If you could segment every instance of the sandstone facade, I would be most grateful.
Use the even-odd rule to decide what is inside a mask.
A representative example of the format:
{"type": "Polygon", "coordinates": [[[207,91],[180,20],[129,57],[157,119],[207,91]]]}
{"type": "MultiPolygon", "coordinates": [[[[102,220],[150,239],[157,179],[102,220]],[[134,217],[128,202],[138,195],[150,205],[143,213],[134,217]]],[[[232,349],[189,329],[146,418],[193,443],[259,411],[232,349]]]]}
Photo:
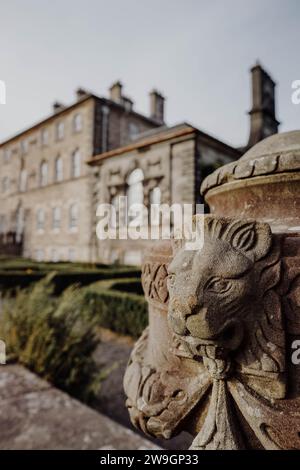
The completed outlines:
{"type": "Polygon", "coordinates": [[[161,123],[134,112],[127,104],[127,98],[122,96],[118,102],[97,97],[78,89],[77,103],[65,108],[57,102],[54,107],[54,113],[47,119],[5,142],[0,147],[1,156],[0,161],[0,233],[17,232],[23,239],[23,256],[43,260],[78,260],[87,261],[91,260],[91,241],[92,219],[91,202],[92,198],[91,171],[86,161],[96,154],[126,144],[132,137],[132,128],[135,133],[156,127],[161,123]]]}
{"type": "Polygon", "coordinates": [[[275,117],[275,84],[259,64],[252,69],[253,104],[250,114],[250,136],[248,144],[242,148],[236,149],[186,123],[167,128],[164,122],[164,97],[154,89],[150,94],[150,113],[148,117],[134,111],[132,100],[123,94],[121,82],[114,83],[110,89],[110,99],[100,98],[82,89],[77,89],[77,101],[68,107],[56,102],[51,116],[0,145],[0,254],[21,254],[26,257],[49,261],[69,260],[84,261],[120,262],[140,265],[141,255],[149,240],[119,240],[99,241],[96,235],[97,218],[96,212],[100,203],[114,203],[119,196],[131,194],[134,200],[132,181],[133,175],[140,174],[141,201],[148,209],[155,196],[157,201],[171,205],[177,203],[194,205],[203,201],[198,189],[205,177],[222,165],[236,161],[241,155],[243,150],[270,134],[277,132],[278,123],[275,117]],[[10,246],[13,239],[16,246],[10,246]]]}

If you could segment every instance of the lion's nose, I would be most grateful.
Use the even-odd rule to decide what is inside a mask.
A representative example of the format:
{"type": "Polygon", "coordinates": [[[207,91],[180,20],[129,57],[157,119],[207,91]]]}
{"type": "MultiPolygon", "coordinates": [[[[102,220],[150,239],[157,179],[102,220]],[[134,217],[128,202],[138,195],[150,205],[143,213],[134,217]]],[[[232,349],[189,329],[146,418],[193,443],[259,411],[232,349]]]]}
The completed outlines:
{"type": "Polygon", "coordinates": [[[180,335],[184,335],[188,333],[187,326],[187,318],[191,315],[193,315],[199,311],[199,302],[196,296],[192,295],[188,295],[180,298],[175,298],[170,302],[169,311],[169,321],[174,332],[180,335]]]}
{"type": "Polygon", "coordinates": [[[188,317],[186,321],[186,327],[192,336],[204,339],[208,339],[212,336],[212,331],[210,323],[207,318],[208,312],[208,308],[201,308],[197,313],[188,317]]]}
{"type": "Polygon", "coordinates": [[[171,310],[169,314],[169,321],[172,328],[175,333],[179,335],[185,335],[187,332],[186,326],[185,315],[182,315],[181,311],[177,310],[171,310]]]}

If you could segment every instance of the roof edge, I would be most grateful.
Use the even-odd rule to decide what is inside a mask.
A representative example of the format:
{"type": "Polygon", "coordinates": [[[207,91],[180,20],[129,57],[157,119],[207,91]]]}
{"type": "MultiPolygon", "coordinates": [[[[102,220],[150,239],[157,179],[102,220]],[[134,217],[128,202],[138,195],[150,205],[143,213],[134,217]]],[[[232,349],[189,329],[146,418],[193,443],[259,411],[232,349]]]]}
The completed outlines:
{"type": "Polygon", "coordinates": [[[135,142],[103,153],[95,156],[91,159],[86,162],[91,165],[95,165],[101,161],[114,156],[118,156],[131,151],[161,142],[167,141],[177,137],[180,137],[188,135],[197,134],[198,130],[192,126],[188,125],[183,129],[179,129],[174,132],[171,128],[163,133],[159,136],[155,135],[135,142]]]}

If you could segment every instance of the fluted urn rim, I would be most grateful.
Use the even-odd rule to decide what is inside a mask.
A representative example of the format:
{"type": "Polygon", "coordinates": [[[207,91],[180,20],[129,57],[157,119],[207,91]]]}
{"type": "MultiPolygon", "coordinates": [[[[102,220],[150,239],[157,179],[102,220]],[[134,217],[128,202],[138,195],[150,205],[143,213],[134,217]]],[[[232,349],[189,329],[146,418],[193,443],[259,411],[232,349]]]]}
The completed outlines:
{"type": "Polygon", "coordinates": [[[223,166],[215,171],[204,180],[201,187],[201,194],[204,195],[213,188],[219,187],[228,183],[236,182],[263,176],[274,178],[275,175],[286,173],[300,173],[300,129],[271,136],[258,143],[249,150],[238,160],[223,166]]]}

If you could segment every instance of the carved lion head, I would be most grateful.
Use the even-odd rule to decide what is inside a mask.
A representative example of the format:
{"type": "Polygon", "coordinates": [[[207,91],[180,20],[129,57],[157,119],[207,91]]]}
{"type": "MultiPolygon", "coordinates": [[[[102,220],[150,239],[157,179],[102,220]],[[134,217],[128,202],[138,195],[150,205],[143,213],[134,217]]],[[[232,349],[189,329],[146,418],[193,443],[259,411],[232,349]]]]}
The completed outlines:
{"type": "Polygon", "coordinates": [[[280,263],[278,253],[272,246],[272,237],[269,225],[249,220],[239,220],[204,216],[204,224],[199,224],[200,216],[195,216],[195,229],[204,230],[204,246],[198,251],[186,250],[183,243],[175,248],[175,255],[169,267],[168,287],[170,295],[168,319],[172,330],[194,357],[223,358],[234,356],[236,361],[244,369],[269,372],[278,372],[284,369],[284,340],[282,332],[280,303],[272,288],[277,284],[280,274],[280,263]]]}

